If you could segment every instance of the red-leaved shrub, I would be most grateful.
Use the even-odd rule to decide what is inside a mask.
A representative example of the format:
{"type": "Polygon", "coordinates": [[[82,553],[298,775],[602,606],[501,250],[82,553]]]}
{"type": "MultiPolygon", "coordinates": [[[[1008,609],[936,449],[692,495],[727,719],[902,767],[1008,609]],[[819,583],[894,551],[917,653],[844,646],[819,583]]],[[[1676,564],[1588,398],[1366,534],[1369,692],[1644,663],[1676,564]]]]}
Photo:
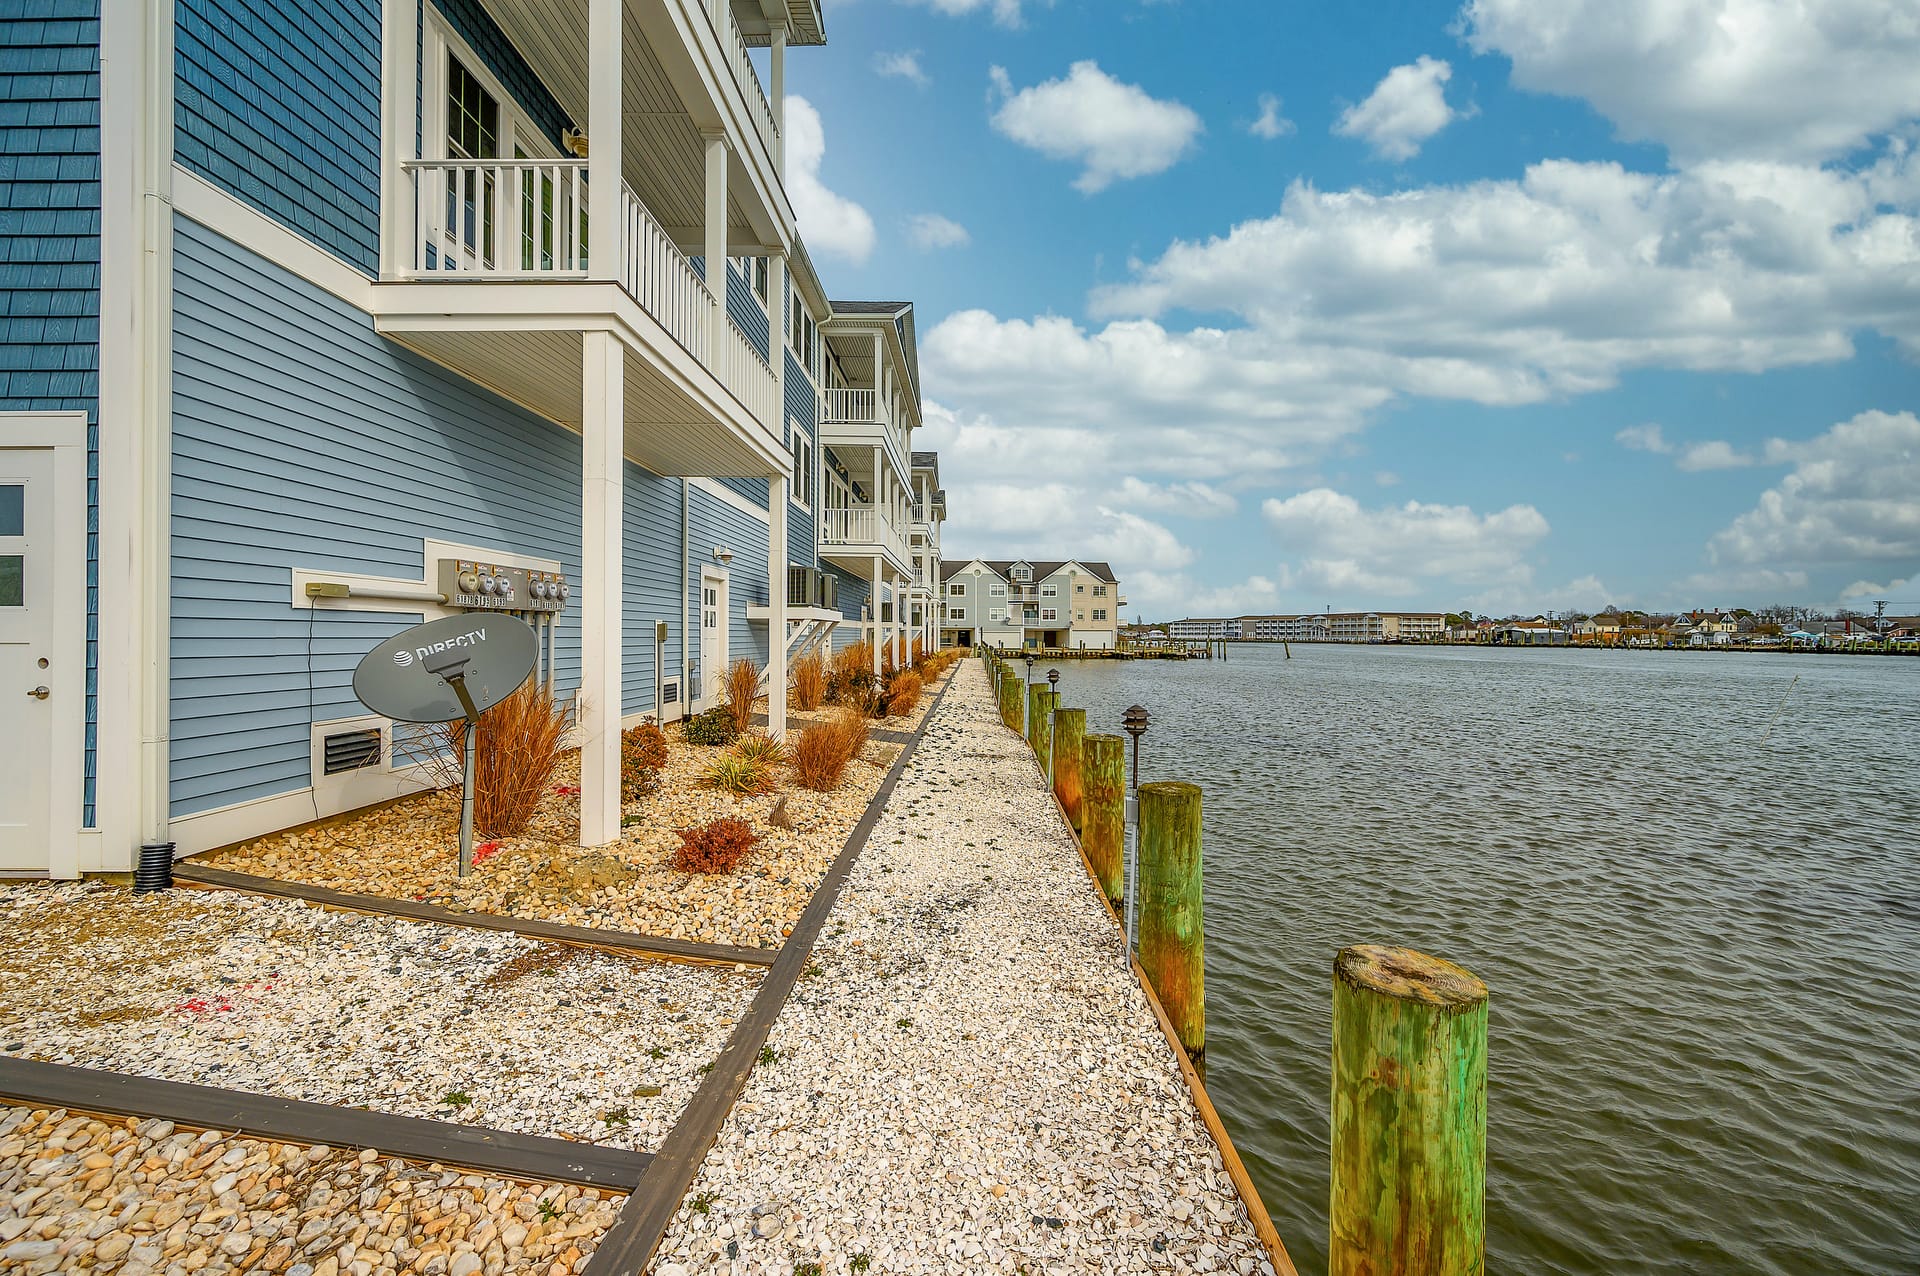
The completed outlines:
{"type": "Polygon", "coordinates": [[[683,872],[712,874],[731,871],[757,845],[758,839],[747,822],[732,818],[719,818],[703,826],[678,830],[682,844],[672,857],[672,867],[683,872]]]}

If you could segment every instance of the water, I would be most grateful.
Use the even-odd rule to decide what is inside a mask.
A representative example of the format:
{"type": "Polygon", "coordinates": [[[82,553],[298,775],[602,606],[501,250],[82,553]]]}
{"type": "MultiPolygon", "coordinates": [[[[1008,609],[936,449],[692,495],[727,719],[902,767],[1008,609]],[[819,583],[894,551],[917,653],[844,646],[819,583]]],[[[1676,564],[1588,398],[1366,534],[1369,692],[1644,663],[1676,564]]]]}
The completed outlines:
{"type": "Polygon", "coordinates": [[[1347,943],[1396,942],[1460,961],[1491,986],[1488,1270],[1506,1273],[1920,1273],[1920,659],[1313,645],[1233,648],[1228,662],[1061,662],[1063,703],[1089,708],[1089,730],[1119,733],[1120,710],[1137,701],[1155,714],[1142,748],[1142,778],[1193,780],[1204,787],[1209,1088],[1301,1272],[1326,1271],[1331,959],[1347,943]]]}

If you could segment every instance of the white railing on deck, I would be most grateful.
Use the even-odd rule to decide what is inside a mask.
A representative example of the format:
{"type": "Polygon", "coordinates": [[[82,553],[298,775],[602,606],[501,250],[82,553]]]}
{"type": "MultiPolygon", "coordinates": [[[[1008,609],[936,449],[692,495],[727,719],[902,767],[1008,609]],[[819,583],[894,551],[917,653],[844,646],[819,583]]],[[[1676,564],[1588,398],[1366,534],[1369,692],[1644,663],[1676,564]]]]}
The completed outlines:
{"type": "Polygon", "coordinates": [[[588,245],[585,160],[522,159],[408,161],[415,185],[416,228],[412,269],[421,272],[466,272],[498,277],[525,277],[557,274],[579,276],[586,270],[588,245]]]}
{"type": "Polygon", "coordinates": [[[820,539],[823,546],[882,545],[892,549],[903,561],[908,558],[904,537],[884,514],[872,506],[867,505],[841,509],[827,509],[820,512],[820,539]]]}
{"type": "Polygon", "coordinates": [[[708,354],[712,301],[703,279],[630,188],[623,187],[625,231],[624,283],[629,292],[702,366],[711,366],[708,354]]]}
{"type": "Polygon", "coordinates": [[[776,434],[780,434],[774,375],[769,363],[729,316],[725,324],[726,334],[720,354],[718,373],[722,382],[761,424],[776,434]]]}
{"type": "Polygon", "coordinates": [[[705,0],[705,6],[737,84],[753,117],[760,136],[770,155],[777,151],[776,140],[779,135],[768,100],[752,64],[745,41],[733,16],[730,0],[705,0]]]}
{"type": "Polygon", "coordinates": [[[825,390],[825,419],[831,421],[878,423],[881,418],[877,415],[876,394],[873,389],[830,389],[825,390]]]}

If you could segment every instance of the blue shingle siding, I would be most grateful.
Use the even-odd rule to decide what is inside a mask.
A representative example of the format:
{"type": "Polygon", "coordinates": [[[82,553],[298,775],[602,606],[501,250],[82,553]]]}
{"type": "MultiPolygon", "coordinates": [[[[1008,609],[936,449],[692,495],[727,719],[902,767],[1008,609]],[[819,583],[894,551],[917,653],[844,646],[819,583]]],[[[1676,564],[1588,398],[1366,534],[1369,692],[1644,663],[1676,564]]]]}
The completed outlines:
{"type": "MultiPolygon", "coordinates": [[[[745,608],[768,604],[767,523],[748,515],[708,493],[695,489],[690,494],[689,524],[691,553],[688,568],[688,594],[691,617],[698,619],[701,564],[710,562],[711,546],[724,545],[735,554],[729,568],[729,595],[728,656],[730,661],[746,657],[763,667],[769,658],[767,623],[746,621],[745,608]]],[[[702,671],[702,686],[709,687],[717,671],[702,671]]]]}
{"type": "Polygon", "coordinates": [[[87,547],[83,823],[93,827],[97,693],[98,441],[97,434],[100,198],[98,0],[29,0],[0,8],[0,411],[85,411],[88,420],[87,547]]]}
{"type": "Polygon", "coordinates": [[[730,266],[727,272],[727,302],[728,314],[763,359],[769,358],[769,318],[749,279],[730,266]]]}
{"type": "Polygon", "coordinates": [[[655,622],[666,621],[669,633],[665,654],[666,675],[670,680],[681,666],[681,603],[674,586],[682,564],[679,521],[680,480],[663,478],[630,463],[626,464],[623,503],[623,627],[622,631],[623,715],[653,711],[655,684],[655,622]]]}
{"type": "Polygon", "coordinates": [[[366,272],[378,269],[381,0],[176,0],[176,157],[181,164],[366,272]]]}
{"type": "Polygon", "coordinates": [[[433,0],[450,27],[464,40],[556,149],[563,151],[562,133],[574,123],[540,79],[477,0],[433,0]]]}
{"type": "MultiPolygon", "coordinates": [[[[791,450],[791,429],[796,428],[808,438],[817,438],[816,394],[802,367],[789,351],[785,351],[785,409],[789,427],[789,450],[791,450]]],[[[788,562],[809,566],[817,566],[816,539],[816,519],[813,511],[790,504],[788,519],[788,562]]],[[[815,505],[819,501],[825,480],[819,470],[821,461],[816,448],[815,505]]]]}

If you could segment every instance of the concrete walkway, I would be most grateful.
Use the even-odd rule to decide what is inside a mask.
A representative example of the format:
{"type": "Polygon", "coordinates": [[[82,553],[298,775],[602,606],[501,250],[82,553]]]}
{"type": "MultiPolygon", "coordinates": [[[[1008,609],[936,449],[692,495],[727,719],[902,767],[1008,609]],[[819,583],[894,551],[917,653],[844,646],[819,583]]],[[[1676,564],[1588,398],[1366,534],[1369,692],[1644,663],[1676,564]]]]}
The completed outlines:
{"type": "Polygon", "coordinates": [[[654,1272],[798,1273],[979,1271],[1032,1272],[1272,1271],[1142,992],[1122,962],[1121,945],[1023,743],[1001,725],[980,663],[966,661],[911,759],[815,948],[814,963],[775,1024],[769,1044],[660,1248],[654,1272]]]}

